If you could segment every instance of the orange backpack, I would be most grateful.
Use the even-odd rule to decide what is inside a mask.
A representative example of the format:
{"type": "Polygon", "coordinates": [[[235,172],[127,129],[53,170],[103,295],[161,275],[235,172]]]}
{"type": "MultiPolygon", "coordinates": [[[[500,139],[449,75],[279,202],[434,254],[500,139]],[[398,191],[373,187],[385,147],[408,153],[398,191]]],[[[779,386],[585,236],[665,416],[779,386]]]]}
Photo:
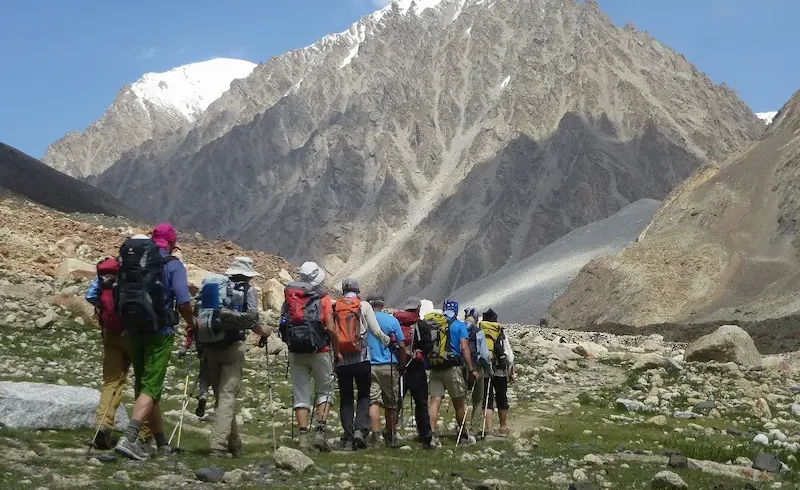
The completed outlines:
{"type": "Polygon", "coordinates": [[[362,344],[360,310],[361,299],[356,298],[339,298],[335,304],[335,321],[337,329],[339,346],[339,351],[343,354],[355,354],[361,352],[362,344]]]}

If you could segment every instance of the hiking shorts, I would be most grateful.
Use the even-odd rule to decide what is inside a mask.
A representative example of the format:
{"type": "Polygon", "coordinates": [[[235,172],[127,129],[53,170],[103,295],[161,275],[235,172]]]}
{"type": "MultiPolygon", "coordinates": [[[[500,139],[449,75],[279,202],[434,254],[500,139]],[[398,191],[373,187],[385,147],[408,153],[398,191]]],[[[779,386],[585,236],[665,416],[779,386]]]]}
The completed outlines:
{"type": "Polygon", "coordinates": [[[294,402],[292,407],[296,409],[300,408],[311,409],[311,383],[313,377],[315,396],[315,407],[325,403],[333,403],[333,365],[330,353],[295,353],[289,352],[289,362],[294,402]]]}
{"type": "Polygon", "coordinates": [[[388,409],[394,409],[398,406],[399,374],[396,365],[384,364],[382,365],[371,365],[371,372],[370,399],[370,404],[379,404],[388,409]]]}
{"type": "Polygon", "coordinates": [[[429,396],[443,398],[446,393],[450,395],[451,399],[460,399],[466,396],[466,385],[463,373],[463,369],[459,366],[436,370],[431,370],[430,374],[429,389],[429,396]]]}
{"type": "Polygon", "coordinates": [[[147,394],[156,402],[160,401],[165,377],[174,341],[174,334],[155,334],[128,334],[130,338],[132,359],[131,359],[134,370],[135,380],[134,388],[136,396],[142,393],[147,394]]]}

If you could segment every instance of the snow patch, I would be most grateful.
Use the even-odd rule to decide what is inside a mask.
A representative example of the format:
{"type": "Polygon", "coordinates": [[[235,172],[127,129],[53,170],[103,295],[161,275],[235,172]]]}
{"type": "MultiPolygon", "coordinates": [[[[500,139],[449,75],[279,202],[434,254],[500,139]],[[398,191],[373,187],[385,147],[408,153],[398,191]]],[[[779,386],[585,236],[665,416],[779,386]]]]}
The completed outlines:
{"type": "Polygon", "coordinates": [[[218,58],[212,60],[184,65],[162,73],[147,73],[132,85],[131,89],[142,107],[148,102],[168,112],[182,117],[192,122],[229,89],[233,80],[247,77],[257,65],[249,61],[234,59],[218,58]]]}
{"type": "Polygon", "coordinates": [[[776,111],[767,111],[769,112],[765,112],[755,113],[756,116],[763,121],[766,125],[770,125],[773,121],[778,112],[776,111]]]}
{"type": "Polygon", "coordinates": [[[502,88],[506,88],[509,84],[511,80],[511,76],[509,75],[501,82],[500,87],[502,88]]]}

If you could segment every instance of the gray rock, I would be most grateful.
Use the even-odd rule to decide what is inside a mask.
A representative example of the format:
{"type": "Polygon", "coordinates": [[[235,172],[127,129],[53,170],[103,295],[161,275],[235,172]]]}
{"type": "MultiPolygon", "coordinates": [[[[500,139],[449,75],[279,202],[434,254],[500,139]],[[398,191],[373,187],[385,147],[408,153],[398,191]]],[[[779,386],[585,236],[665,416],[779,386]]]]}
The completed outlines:
{"type": "Polygon", "coordinates": [[[681,363],[671,358],[664,358],[664,367],[668,372],[673,373],[677,373],[683,371],[683,367],[681,363]]]}
{"type": "Polygon", "coordinates": [[[800,416],[800,404],[796,404],[796,403],[792,405],[791,410],[794,416],[800,416]]]}
{"type": "Polygon", "coordinates": [[[759,470],[770,472],[779,472],[782,467],[782,463],[780,459],[776,456],[772,454],[768,453],[759,453],[753,461],[752,467],[759,470]]]}
{"type": "Polygon", "coordinates": [[[688,460],[685,456],[678,454],[670,454],[669,459],[668,466],[672,468],[680,469],[687,468],[688,464],[688,460]]]}
{"type": "Polygon", "coordinates": [[[199,480],[204,482],[215,483],[221,481],[226,473],[221,468],[217,467],[207,467],[205,468],[201,468],[195,471],[195,477],[199,480]]]}
{"type": "Polygon", "coordinates": [[[597,486],[587,481],[581,481],[579,482],[571,483],[568,488],[568,490],[597,490],[597,486]]]}
{"type": "Polygon", "coordinates": [[[706,413],[711,410],[716,408],[717,405],[715,401],[711,400],[707,400],[699,403],[695,405],[693,410],[700,413],[706,413]]]}
{"type": "Polygon", "coordinates": [[[690,411],[677,411],[673,413],[673,418],[680,419],[692,419],[697,418],[698,414],[695,413],[690,411]]]}
{"type": "Polygon", "coordinates": [[[767,446],[769,445],[769,439],[767,435],[763,434],[757,434],[753,439],[753,443],[755,444],[767,446]]]}
{"type": "Polygon", "coordinates": [[[687,346],[685,353],[686,361],[705,362],[714,361],[722,363],[731,362],[744,366],[761,366],[761,357],[750,335],[740,327],[733,325],[725,325],[720,327],[714,332],[698,339],[687,346]]]}
{"type": "MultiPolygon", "coordinates": [[[[100,392],[91,388],[68,386],[61,386],[38,383],[1,381],[0,386],[0,425],[16,429],[74,429],[95,427],[95,411],[100,398],[100,392]]],[[[115,420],[116,428],[122,429],[128,425],[128,414],[121,405],[116,412],[115,420]]]]}
{"type": "Polygon", "coordinates": [[[642,403],[635,400],[620,398],[616,400],[616,405],[617,409],[634,413],[647,411],[647,407],[642,403]]]}
{"type": "Polygon", "coordinates": [[[125,470],[119,470],[113,474],[113,479],[124,482],[129,481],[130,481],[130,477],[127,471],[125,470]]]}
{"type": "Polygon", "coordinates": [[[657,489],[688,489],[688,486],[679,475],[669,471],[661,471],[654,476],[650,483],[652,488],[657,489]]]}
{"type": "Polygon", "coordinates": [[[299,450],[283,446],[282,446],[277,449],[273,455],[273,458],[277,467],[295,472],[303,472],[314,466],[314,461],[299,450]]]}

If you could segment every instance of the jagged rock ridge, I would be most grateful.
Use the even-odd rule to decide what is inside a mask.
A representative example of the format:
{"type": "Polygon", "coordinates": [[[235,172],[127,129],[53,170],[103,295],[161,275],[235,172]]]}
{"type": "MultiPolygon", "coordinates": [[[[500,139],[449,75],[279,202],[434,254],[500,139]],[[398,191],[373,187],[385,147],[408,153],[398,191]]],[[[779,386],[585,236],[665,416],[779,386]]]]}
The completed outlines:
{"type": "Polygon", "coordinates": [[[550,325],[574,328],[589,328],[605,323],[638,326],[663,323],[688,323],[734,321],[759,321],[796,314],[800,308],[798,297],[800,290],[800,231],[797,226],[800,204],[796,190],[800,177],[800,95],[798,91],[777,115],[760,142],[723,161],[705,165],[669,196],[637,243],[616,256],[595,261],[586,266],[564,294],[548,310],[550,325]]]}
{"type": "Polygon", "coordinates": [[[413,8],[410,2],[396,3],[360,21],[344,34],[328,36],[315,45],[269,60],[210,106],[187,134],[150,142],[126,154],[98,182],[127,202],[136,202],[148,215],[280,253],[294,261],[316,258],[336,277],[359,275],[368,287],[381,289],[393,300],[414,293],[437,299],[463,285],[521,260],[577,227],[609,216],[639,198],[662,198],[701,163],[736,150],[764,127],[731,90],[714,84],[681,56],[641,32],[614,26],[595,4],[560,0],[485,2],[473,0],[442,0],[413,8]]]}

